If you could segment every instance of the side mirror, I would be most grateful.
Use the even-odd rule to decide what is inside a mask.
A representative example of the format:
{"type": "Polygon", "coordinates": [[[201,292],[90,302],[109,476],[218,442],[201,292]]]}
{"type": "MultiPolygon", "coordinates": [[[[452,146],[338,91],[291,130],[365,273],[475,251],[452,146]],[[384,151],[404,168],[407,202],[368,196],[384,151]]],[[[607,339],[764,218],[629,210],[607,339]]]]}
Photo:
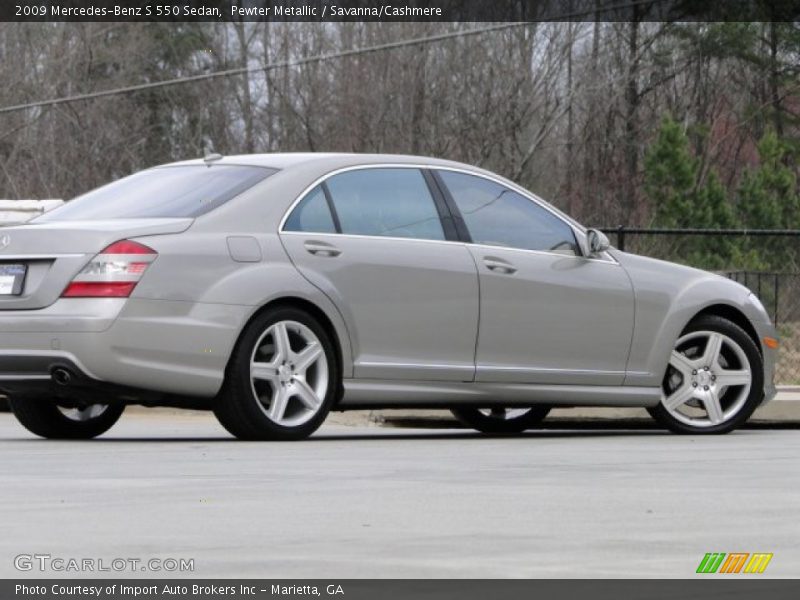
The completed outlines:
{"type": "Polygon", "coordinates": [[[595,229],[589,229],[586,234],[588,253],[590,257],[596,256],[605,251],[609,248],[610,244],[608,237],[600,231],[595,229]]]}

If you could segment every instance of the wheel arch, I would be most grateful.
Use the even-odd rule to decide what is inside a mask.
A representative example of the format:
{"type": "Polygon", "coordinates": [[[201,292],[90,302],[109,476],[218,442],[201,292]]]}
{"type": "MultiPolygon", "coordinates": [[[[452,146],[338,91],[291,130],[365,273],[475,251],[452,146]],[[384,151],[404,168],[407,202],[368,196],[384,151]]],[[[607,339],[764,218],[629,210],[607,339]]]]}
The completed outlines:
{"type": "Polygon", "coordinates": [[[706,307],[696,313],[684,327],[684,330],[691,323],[704,316],[709,315],[717,316],[729,320],[744,330],[754,343],[763,357],[763,353],[759,337],[752,323],[743,312],[731,305],[722,303],[718,303],[706,307]]]}
{"type": "MultiPolygon", "coordinates": [[[[284,296],[270,300],[255,310],[241,328],[234,345],[236,349],[242,337],[253,321],[266,312],[277,308],[286,307],[302,310],[316,319],[325,330],[332,342],[341,379],[346,378],[348,371],[348,347],[343,347],[348,340],[343,340],[330,316],[315,303],[305,298],[297,296],[284,296]]],[[[342,388],[338,392],[337,403],[341,396],[342,388]]],[[[233,351],[228,360],[228,366],[233,356],[233,351]]],[[[227,364],[226,366],[226,378],[227,376],[227,364]]]]}
{"type": "MultiPolygon", "coordinates": [[[[637,327],[642,329],[634,334],[639,342],[640,350],[646,352],[646,361],[638,360],[638,365],[647,365],[641,372],[629,368],[625,385],[641,384],[646,385],[659,385],[675,343],[690,324],[705,315],[712,315],[726,319],[740,327],[756,345],[763,356],[763,349],[759,341],[756,326],[748,316],[747,307],[747,290],[740,290],[737,284],[730,282],[730,289],[721,288],[719,279],[708,279],[696,280],[686,287],[679,293],[675,294],[657,310],[646,311],[643,317],[637,317],[637,327]]],[[[636,353],[634,347],[631,360],[636,364],[636,353]]]]}

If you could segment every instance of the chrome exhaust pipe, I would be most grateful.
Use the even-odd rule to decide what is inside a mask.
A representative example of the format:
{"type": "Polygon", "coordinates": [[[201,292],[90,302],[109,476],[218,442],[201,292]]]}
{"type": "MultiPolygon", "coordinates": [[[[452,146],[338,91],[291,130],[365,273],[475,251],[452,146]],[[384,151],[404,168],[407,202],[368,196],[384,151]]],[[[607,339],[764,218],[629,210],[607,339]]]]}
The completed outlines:
{"type": "Polygon", "coordinates": [[[63,386],[67,386],[71,384],[73,380],[73,374],[68,370],[62,367],[58,367],[52,370],[52,378],[54,382],[58,385],[63,386]]]}

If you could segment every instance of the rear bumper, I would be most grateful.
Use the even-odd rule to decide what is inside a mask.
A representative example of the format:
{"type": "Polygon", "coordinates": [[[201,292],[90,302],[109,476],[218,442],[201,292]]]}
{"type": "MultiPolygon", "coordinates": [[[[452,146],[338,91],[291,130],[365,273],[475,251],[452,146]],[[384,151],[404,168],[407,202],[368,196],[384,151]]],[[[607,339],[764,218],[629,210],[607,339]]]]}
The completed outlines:
{"type": "Polygon", "coordinates": [[[14,386],[16,382],[34,382],[39,381],[49,383],[53,378],[54,372],[59,369],[64,369],[71,373],[79,374],[83,377],[90,378],[74,356],[65,353],[57,352],[51,353],[11,354],[4,352],[0,352],[0,390],[6,391],[14,386]]]}
{"type": "Polygon", "coordinates": [[[66,402],[85,403],[104,403],[119,402],[127,404],[141,404],[151,406],[170,406],[186,408],[205,409],[211,408],[210,399],[192,397],[160,392],[96,380],[86,374],[75,358],[65,353],[48,355],[0,355],[0,392],[11,397],[23,399],[58,399],[66,402]]]}
{"type": "Polygon", "coordinates": [[[252,311],[251,307],[137,299],[63,299],[44,310],[0,312],[0,388],[11,394],[50,389],[53,370],[61,366],[70,370],[88,387],[123,393],[135,390],[193,397],[210,398],[216,395],[221,387],[227,362],[240,330],[252,311]]]}

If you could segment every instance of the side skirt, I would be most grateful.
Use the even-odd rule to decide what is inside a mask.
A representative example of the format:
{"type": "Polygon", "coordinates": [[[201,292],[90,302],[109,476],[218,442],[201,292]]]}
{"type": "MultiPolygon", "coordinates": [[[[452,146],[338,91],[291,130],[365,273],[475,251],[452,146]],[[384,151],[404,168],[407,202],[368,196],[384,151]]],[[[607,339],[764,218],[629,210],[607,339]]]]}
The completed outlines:
{"type": "Polygon", "coordinates": [[[482,383],[393,381],[362,379],[347,379],[343,381],[344,393],[336,408],[343,409],[424,407],[428,408],[470,405],[483,406],[501,405],[506,406],[527,406],[539,404],[566,406],[648,407],[657,405],[661,401],[662,392],[659,387],[615,386],[546,385],[497,383],[482,383]]]}

